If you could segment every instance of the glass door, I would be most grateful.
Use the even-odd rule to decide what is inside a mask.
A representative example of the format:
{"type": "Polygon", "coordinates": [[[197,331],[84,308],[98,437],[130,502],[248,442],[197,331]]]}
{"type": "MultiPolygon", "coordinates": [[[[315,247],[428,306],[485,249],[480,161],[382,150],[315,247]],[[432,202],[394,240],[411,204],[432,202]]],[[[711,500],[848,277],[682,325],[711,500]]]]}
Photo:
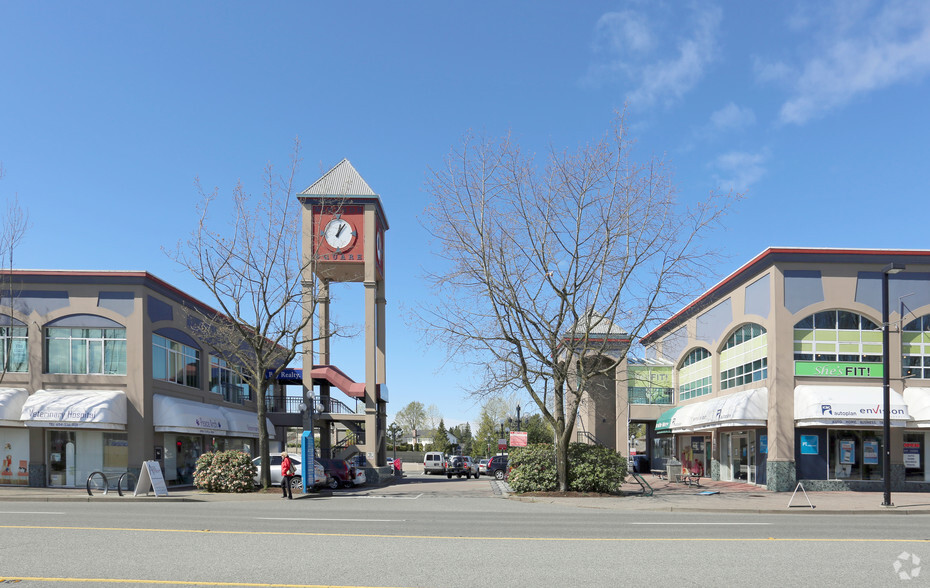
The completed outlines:
{"type": "Polygon", "coordinates": [[[746,433],[736,433],[731,436],[731,469],[733,481],[748,481],[749,467],[749,441],[746,433]]]}

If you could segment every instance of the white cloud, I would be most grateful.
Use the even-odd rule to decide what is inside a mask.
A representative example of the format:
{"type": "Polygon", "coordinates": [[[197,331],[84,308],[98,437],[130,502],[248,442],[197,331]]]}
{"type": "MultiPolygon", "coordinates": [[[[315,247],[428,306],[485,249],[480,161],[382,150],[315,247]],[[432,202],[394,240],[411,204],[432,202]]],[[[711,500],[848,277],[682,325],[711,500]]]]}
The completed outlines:
{"type": "MultiPolygon", "coordinates": [[[[779,119],[784,123],[802,124],[842,107],[858,96],[903,82],[916,80],[930,74],[930,3],[919,0],[913,2],[866,4],[838,3],[835,12],[818,20],[829,24],[829,30],[818,30],[808,17],[802,22],[817,39],[818,52],[808,57],[798,69],[792,82],[793,96],[782,105],[779,119]]],[[[756,66],[760,79],[774,79],[774,71],[784,78],[790,68],[778,63],[771,66],[756,66]]]]}
{"type": "Polygon", "coordinates": [[[754,125],[756,121],[756,117],[754,111],[749,107],[741,108],[734,103],[730,102],[726,106],[712,114],[710,120],[711,128],[716,131],[740,130],[754,125]]]}
{"type": "Polygon", "coordinates": [[[763,165],[768,157],[765,153],[751,153],[735,151],[719,155],[711,165],[720,174],[714,174],[715,180],[719,182],[721,189],[743,192],[764,176],[766,170],[763,165]]]}
{"type": "Polygon", "coordinates": [[[701,80],[707,67],[717,57],[717,39],[722,13],[719,7],[696,7],[693,18],[683,19],[679,12],[668,13],[662,21],[657,10],[648,15],[630,10],[602,15],[598,22],[596,30],[595,51],[603,61],[590,67],[586,80],[591,83],[598,84],[621,77],[633,84],[634,88],[627,93],[626,98],[633,105],[647,105],[659,101],[670,103],[679,100],[701,80]],[[663,40],[675,38],[674,27],[683,20],[692,23],[692,30],[678,35],[679,39],[674,44],[663,40]],[[655,29],[662,29],[661,35],[656,33],[655,29]]]}

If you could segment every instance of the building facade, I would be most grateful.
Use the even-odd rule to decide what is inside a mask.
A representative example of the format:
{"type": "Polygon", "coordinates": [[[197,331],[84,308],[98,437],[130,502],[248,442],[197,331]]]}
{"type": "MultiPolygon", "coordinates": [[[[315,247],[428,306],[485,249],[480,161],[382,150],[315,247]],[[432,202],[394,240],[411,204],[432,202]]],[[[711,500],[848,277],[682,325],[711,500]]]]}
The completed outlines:
{"type": "Polygon", "coordinates": [[[13,271],[0,300],[0,360],[3,370],[0,385],[0,485],[83,487],[89,474],[100,470],[113,482],[127,471],[138,477],[143,461],[159,460],[167,485],[190,485],[197,456],[208,451],[236,449],[253,455],[257,449],[258,429],[255,398],[250,388],[223,359],[194,335],[185,309],[194,306],[213,313],[207,306],[147,272],[41,271],[13,271]]]}
{"type": "Polygon", "coordinates": [[[889,445],[892,489],[896,491],[929,491],[930,485],[927,456],[930,426],[930,251],[768,248],[641,339],[649,358],[670,363],[674,403],[656,419],[654,407],[630,403],[630,423],[648,423],[651,467],[664,467],[667,459],[679,460],[683,469],[721,480],[745,481],[779,491],[792,491],[800,481],[808,489],[837,489],[882,490],[885,441],[882,428],[885,410],[889,410],[891,426],[889,445]],[[883,405],[883,354],[888,353],[890,404],[883,405]],[[889,307],[889,346],[883,349],[882,298],[889,307]],[[885,276],[890,263],[904,271],[885,276]],[[883,277],[888,280],[888,297],[883,297],[883,277]]]}

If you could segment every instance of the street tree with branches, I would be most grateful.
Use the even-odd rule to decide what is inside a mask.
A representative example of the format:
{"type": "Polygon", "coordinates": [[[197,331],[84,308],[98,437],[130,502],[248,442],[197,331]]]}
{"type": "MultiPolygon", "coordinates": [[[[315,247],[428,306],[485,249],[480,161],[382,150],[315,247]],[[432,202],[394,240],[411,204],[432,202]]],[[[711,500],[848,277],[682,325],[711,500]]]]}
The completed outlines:
{"type": "MultiPolygon", "coordinates": [[[[295,179],[300,163],[300,142],[295,140],[290,162],[284,173],[280,175],[270,163],[264,169],[262,195],[253,197],[239,181],[232,191],[232,217],[216,224],[208,213],[219,198],[218,189],[206,191],[197,180],[196,185],[200,199],[197,225],[186,242],[179,244],[167,254],[193,275],[211,294],[220,312],[212,312],[191,306],[187,309],[189,328],[226,362],[226,367],[245,379],[255,392],[259,433],[259,456],[269,454],[266,420],[266,398],[268,390],[300,349],[312,343],[305,330],[315,312],[316,300],[313,292],[305,288],[306,279],[313,274],[314,254],[304,255],[302,248],[302,208],[295,193],[295,179]]],[[[260,477],[266,489],[271,483],[269,459],[262,459],[260,477]]],[[[327,333],[333,337],[339,331],[334,324],[327,333]]]]}
{"type": "MultiPolygon", "coordinates": [[[[7,199],[2,224],[0,228],[0,259],[3,265],[3,270],[0,276],[0,299],[7,310],[0,319],[0,329],[4,330],[3,345],[0,354],[0,382],[1,384],[13,360],[15,343],[20,337],[18,331],[22,331],[25,338],[26,327],[17,327],[13,315],[13,311],[16,295],[13,278],[14,254],[24,239],[29,226],[28,212],[21,207],[18,196],[14,195],[12,199],[7,199]]],[[[4,175],[4,169],[0,163],[0,181],[4,175]]],[[[23,361],[27,360],[24,356],[23,361]]]]}
{"type": "Polygon", "coordinates": [[[721,256],[704,240],[720,223],[739,195],[712,193],[687,205],[680,203],[668,168],[656,157],[640,163],[634,160],[622,113],[618,113],[608,131],[602,137],[568,152],[551,149],[541,168],[509,135],[497,140],[467,135],[439,169],[432,170],[426,184],[431,198],[423,223],[432,234],[441,269],[428,274],[435,297],[417,313],[432,340],[443,342],[449,357],[458,363],[470,363],[482,377],[471,393],[483,397],[519,392],[530,397],[555,433],[559,490],[568,489],[567,470],[568,448],[584,393],[590,382],[614,377],[630,346],[645,330],[667,316],[700,289],[721,256]]]}

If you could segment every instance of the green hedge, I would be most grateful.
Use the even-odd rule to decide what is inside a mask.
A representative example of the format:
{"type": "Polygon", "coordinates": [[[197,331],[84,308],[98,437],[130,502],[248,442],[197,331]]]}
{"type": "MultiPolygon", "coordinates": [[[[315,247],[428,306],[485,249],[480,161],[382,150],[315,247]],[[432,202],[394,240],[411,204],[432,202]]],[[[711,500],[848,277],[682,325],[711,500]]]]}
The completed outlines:
{"type": "MultiPolygon", "coordinates": [[[[606,447],[572,442],[569,446],[568,457],[568,487],[570,491],[608,493],[616,492],[627,475],[627,460],[618,453],[606,447]]],[[[553,444],[533,444],[522,448],[511,448],[509,460],[510,471],[509,484],[512,490],[518,493],[558,490],[553,444]]]]}
{"type": "Polygon", "coordinates": [[[195,487],[211,492],[226,492],[241,493],[254,491],[254,477],[256,469],[249,454],[234,450],[230,451],[204,453],[198,458],[194,474],[194,483],[195,487]]]}

